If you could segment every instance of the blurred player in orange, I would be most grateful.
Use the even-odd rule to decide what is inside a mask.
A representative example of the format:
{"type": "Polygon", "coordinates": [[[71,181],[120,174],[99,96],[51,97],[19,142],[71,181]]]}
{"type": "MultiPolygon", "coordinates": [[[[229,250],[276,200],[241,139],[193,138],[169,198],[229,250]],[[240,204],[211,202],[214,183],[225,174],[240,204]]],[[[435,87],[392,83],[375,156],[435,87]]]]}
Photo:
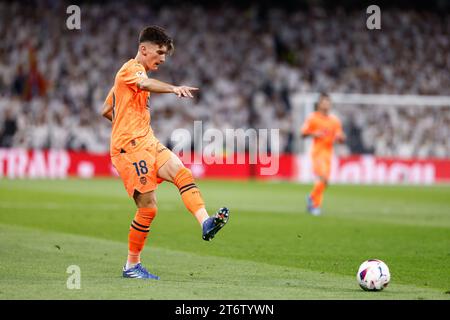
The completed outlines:
{"type": "Polygon", "coordinates": [[[333,154],[333,147],[335,142],[341,143],[345,141],[346,137],[343,131],[340,120],[335,116],[330,114],[331,104],[331,99],[327,94],[322,93],[319,98],[314,111],[306,120],[301,129],[301,134],[303,138],[309,137],[313,137],[313,143],[311,153],[313,168],[316,179],[313,189],[307,198],[307,208],[308,212],[314,215],[320,215],[323,196],[323,194],[328,184],[331,168],[331,162],[333,154]]]}
{"type": "Polygon", "coordinates": [[[228,221],[229,213],[228,208],[220,208],[214,216],[209,216],[205,207],[203,199],[190,170],[185,167],[179,158],[162,144],[158,140],[154,135],[150,123],[150,108],[149,99],[151,93],[170,93],[182,97],[192,98],[193,94],[198,88],[186,86],[177,86],[162,82],[155,79],[148,78],[147,73],[156,71],[161,64],[165,62],[166,56],[172,53],[174,48],[172,39],[166,34],[164,29],[157,26],[145,27],[140,33],[137,56],[125,63],[116,74],[114,85],[107,96],[102,113],[103,116],[112,121],[112,129],[110,151],[112,163],[118,172],[130,197],[134,199],[137,209],[129,230],[128,242],[129,246],[127,262],[123,269],[123,277],[134,278],[159,279],[141,265],[140,256],[148,236],[151,224],[157,213],[157,205],[155,193],[158,183],[165,181],[172,182],[179,190],[182,200],[187,208],[197,220],[202,228],[204,240],[210,241],[215,235],[228,221]]]}

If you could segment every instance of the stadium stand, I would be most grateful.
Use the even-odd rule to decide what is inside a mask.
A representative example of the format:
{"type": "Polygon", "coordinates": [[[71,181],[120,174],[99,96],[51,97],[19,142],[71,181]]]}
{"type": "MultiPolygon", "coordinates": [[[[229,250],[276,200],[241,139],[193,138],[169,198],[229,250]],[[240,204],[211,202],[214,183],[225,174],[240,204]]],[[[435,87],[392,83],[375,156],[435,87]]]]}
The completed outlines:
{"type": "MultiPolygon", "coordinates": [[[[154,24],[164,26],[175,39],[175,53],[154,77],[164,81],[199,86],[201,90],[194,100],[178,100],[175,95],[156,95],[151,99],[152,125],[158,139],[170,146],[171,132],[177,128],[193,129],[193,120],[202,120],[205,128],[280,128],[282,151],[292,151],[292,142],[299,129],[293,127],[291,97],[294,92],[330,92],[388,94],[450,95],[450,16],[446,13],[391,9],[383,12],[383,30],[369,32],[365,27],[365,12],[337,9],[331,11],[316,7],[306,10],[293,10],[225,7],[211,8],[190,4],[182,6],[164,6],[155,10],[143,4],[133,4],[134,11],[125,10],[125,2],[87,3],[82,6],[81,30],[68,30],[65,25],[65,2],[42,1],[33,6],[19,2],[0,4],[0,147],[47,148],[108,152],[110,124],[99,116],[103,101],[114,80],[113,76],[120,66],[136,53],[136,35],[143,25],[154,24]]],[[[426,157],[450,158],[450,107],[434,108],[378,107],[359,109],[355,106],[337,109],[343,120],[348,134],[347,153],[369,153],[379,156],[426,157]]]]}

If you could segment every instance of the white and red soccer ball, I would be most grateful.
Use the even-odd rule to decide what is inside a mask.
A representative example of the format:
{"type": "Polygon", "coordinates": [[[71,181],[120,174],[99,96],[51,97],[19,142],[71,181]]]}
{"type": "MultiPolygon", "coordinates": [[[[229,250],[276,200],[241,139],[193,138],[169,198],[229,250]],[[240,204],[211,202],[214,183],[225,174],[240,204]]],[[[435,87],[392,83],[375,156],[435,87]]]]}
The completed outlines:
{"type": "Polygon", "coordinates": [[[363,262],[360,266],[356,276],[359,285],[363,290],[370,291],[380,291],[384,289],[389,284],[390,280],[390,272],[388,267],[383,261],[376,259],[371,259],[363,262]]]}

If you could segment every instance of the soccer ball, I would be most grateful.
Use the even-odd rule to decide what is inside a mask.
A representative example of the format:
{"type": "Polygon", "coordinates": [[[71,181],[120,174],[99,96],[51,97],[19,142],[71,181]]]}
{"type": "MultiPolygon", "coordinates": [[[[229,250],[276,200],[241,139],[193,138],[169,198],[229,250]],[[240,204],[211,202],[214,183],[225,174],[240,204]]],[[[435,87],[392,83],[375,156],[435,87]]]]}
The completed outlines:
{"type": "Polygon", "coordinates": [[[359,285],[363,290],[368,291],[380,291],[384,289],[388,285],[390,281],[390,274],[388,266],[382,261],[377,259],[371,259],[363,262],[360,266],[356,276],[359,285]]]}

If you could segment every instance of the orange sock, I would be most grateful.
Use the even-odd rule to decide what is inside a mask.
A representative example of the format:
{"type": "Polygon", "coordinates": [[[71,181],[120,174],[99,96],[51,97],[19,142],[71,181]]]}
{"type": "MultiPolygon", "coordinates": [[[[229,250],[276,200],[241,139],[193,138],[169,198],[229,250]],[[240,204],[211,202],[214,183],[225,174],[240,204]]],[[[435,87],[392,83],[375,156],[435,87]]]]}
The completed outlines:
{"type": "Polygon", "coordinates": [[[174,179],[174,183],[179,190],[183,201],[187,209],[194,215],[201,209],[205,207],[199,188],[196,186],[191,170],[184,167],[176,174],[174,179]]]}
{"type": "Polygon", "coordinates": [[[153,208],[138,208],[134,219],[131,224],[129,234],[129,248],[128,255],[127,264],[134,265],[140,262],[140,254],[143,249],[146,240],[149,232],[150,226],[157,212],[157,207],[153,208]]]}
{"type": "Polygon", "coordinates": [[[324,191],[326,187],[326,183],[321,180],[318,180],[314,185],[313,189],[311,193],[311,197],[313,202],[314,207],[320,207],[322,203],[323,195],[324,191]]]}

